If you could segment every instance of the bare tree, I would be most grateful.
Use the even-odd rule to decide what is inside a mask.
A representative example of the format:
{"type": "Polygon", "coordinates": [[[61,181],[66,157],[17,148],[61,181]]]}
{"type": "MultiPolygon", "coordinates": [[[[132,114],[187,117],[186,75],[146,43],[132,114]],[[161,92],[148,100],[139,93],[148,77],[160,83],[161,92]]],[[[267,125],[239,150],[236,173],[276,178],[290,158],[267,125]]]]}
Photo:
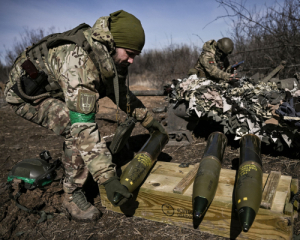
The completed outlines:
{"type": "Polygon", "coordinates": [[[11,49],[6,49],[5,57],[6,65],[11,66],[18,55],[23,52],[26,48],[30,46],[34,43],[36,43],[44,37],[49,34],[54,33],[55,28],[51,27],[48,31],[46,31],[42,28],[34,29],[24,28],[24,32],[21,33],[20,36],[17,41],[15,41],[11,49]]]}
{"type": "Polygon", "coordinates": [[[174,78],[179,78],[186,77],[189,69],[194,66],[200,54],[200,48],[194,45],[190,46],[186,44],[179,45],[170,43],[167,47],[161,49],[157,49],[145,51],[138,57],[130,68],[130,77],[133,81],[131,82],[142,80],[144,79],[151,80],[153,86],[160,87],[164,84],[168,83],[174,78]]]}
{"type": "Polygon", "coordinates": [[[259,71],[267,74],[271,69],[280,64],[282,60],[287,60],[287,67],[281,73],[281,77],[291,77],[294,73],[300,69],[300,0],[285,0],[282,6],[278,3],[271,6],[266,6],[262,9],[258,10],[255,6],[251,9],[247,8],[244,0],[237,1],[231,0],[216,0],[226,11],[225,16],[219,16],[214,20],[221,18],[231,18],[233,26],[231,34],[235,44],[235,51],[231,58],[233,58],[233,61],[245,60],[244,68],[250,74],[259,71]]]}
{"type": "Polygon", "coordinates": [[[52,27],[47,31],[43,30],[45,29],[40,28],[33,30],[35,29],[24,28],[24,32],[21,33],[19,38],[15,41],[11,49],[6,49],[4,57],[6,64],[4,64],[0,59],[0,82],[6,82],[8,79],[8,74],[10,70],[10,69],[18,55],[22,53],[26,48],[37,42],[47,35],[53,33],[55,29],[56,28],[52,27]]]}
{"type": "Polygon", "coordinates": [[[7,81],[8,79],[8,73],[10,69],[10,67],[4,65],[0,59],[0,83],[3,83],[7,81]]]}

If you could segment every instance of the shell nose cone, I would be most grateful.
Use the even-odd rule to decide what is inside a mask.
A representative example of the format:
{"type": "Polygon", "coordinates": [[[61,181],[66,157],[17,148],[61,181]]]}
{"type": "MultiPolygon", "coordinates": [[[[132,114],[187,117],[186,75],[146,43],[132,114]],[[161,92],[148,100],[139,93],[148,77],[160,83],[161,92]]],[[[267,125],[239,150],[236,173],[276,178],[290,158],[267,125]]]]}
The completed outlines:
{"type": "Polygon", "coordinates": [[[249,228],[249,227],[248,223],[244,222],[243,225],[242,229],[243,231],[244,232],[248,232],[249,228]]]}
{"type": "Polygon", "coordinates": [[[200,219],[202,215],[202,213],[197,211],[194,212],[194,216],[196,219],[200,219]]]}
{"type": "Polygon", "coordinates": [[[250,207],[242,207],[239,211],[239,217],[240,223],[244,232],[247,232],[249,230],[253,223],[255,219],[256,214],[254,210],[250,207]]]}
{"type": "Polygon", "coordinates": [[[194,201],[194,216],[196,219],[200,219],[203,214],[206,210],[208,206],[208,200],[205,198],[197,196],[194,201]]]}

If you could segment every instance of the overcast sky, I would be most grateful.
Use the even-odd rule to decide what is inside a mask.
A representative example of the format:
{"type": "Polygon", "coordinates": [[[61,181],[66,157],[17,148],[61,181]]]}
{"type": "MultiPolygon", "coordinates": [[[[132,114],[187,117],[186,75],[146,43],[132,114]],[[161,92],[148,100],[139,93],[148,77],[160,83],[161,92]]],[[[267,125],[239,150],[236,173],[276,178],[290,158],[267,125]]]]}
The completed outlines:
{"type": "MultiPolygon", "coordinates": [[[[218,39],[224,36],[228,36],[229,24],[231,22],[220,19],[204,27],[210,22],[214,20],[217,16],[225,15],[225,11],[213,0],[170,0],[166,1],[162,0],[88,0],[21,0],[0,0],[0,27],[1,31],[0,38],[0,51],[2,61],[5,54],[5,49],[11,48],[18,37],[24,32],[24,28],[35,29],[42,28],[48,31],[50,27],[55,27],[55,32],[61,32],[71,29],[84,22],[92,26],[97,19],[102,16],[107,16],[111,13],[122,9],[136,16],[141,22],[145,30],[146,38],[145,49],[163,48],[171,43],[180,44],[193,44],[201,47],[203,44],[199,36],[205,41],[212,39],[218,39]]],[[[265,4],[270,5],[274,4],[276,0],[252,0],[247,2],[248,6],[256,5],[258,9],[264,8],[265,4]]],[[[284,0],[277,0],[281,2],[284,0]]]]}

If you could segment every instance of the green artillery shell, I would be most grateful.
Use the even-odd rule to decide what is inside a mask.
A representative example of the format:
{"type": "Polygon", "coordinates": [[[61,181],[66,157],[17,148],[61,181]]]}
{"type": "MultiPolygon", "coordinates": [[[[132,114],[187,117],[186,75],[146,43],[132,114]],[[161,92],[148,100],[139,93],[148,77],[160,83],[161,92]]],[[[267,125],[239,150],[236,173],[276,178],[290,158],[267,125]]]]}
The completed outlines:
{"type": "MultiPolygon", "coordinates": [[[[129,192],[133,192],[144,180],[157,158],[160,153],[168,141],[168,135],[162,133],[156,130],[150,137],[144,145],[125,169],[122,174],[120,180],[121,184],[125,186],[129,191],[129,192]]],[[[117,192],[114,196],[114,202],[117,203],[122,199],[122,195],[117,192]]]]}
{"type": "Polygon", "coordinates": [[[262,177],[263,175],[261,167],[262,167],[261,155],[260,154],[261,150],[261,146],[260,139],[256,136],[252,134],[247,134],[241,138],[240,143],[240,154],[239,167],[235,189],[235,201],[239,217],[240,223],[244,232],[247,232],[250,228],[252,224],[259,209],[262,197],[262,177]]]}
{"type": "Polygon", "coordinates": [[[225,135],[218,132],[213,132],[208,138],[207,145],[200,163],[198,171],[196,177],[194,181],[193,190],[193,203],[194,217],[199,219],[203,215],[212,201],[215,195],[217,189],[223,156],[225,148],[227,143],[227,139],[225,135]]]}

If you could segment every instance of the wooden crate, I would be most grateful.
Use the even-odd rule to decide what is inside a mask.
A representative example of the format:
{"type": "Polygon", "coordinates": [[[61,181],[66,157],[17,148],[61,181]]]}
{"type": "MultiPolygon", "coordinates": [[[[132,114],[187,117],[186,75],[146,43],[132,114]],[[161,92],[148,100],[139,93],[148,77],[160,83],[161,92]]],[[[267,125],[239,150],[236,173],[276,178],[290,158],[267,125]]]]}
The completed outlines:
{"type": "MultiPolygon", "coordinates": [[[[203,220],[197,229],[201,231],[229,238],[252,239],[291,239],[293,232],[293,220],[296,215],[298,205],[289,203],[291,192],[298,192],[298,181],[293,179],[289,176],[280,175],[280,172],[272,172],[269,174],[263,174],[263,181],[264,187],[261,207],[251,228],[247,233],[242,232],[238,220],[236,212],[232,207],[233,197],[233,190],[235,181],[236,171],[222,168],[216,195],[203,220]]],[[[198,168],[198,164],[189,166],[188,168],[180,168],[178,163],[157,162],[148,177],[139,189],[134,193],[134,197],[125,206],[115,207],[107,200],[105,190],[102,186],[100,190],[102,205],[108,209],[116,212],[123,213],[128,216],[134,216],[187,228],[194,228],[192,217],[192,197],[193,181],[198,168]]]]}

